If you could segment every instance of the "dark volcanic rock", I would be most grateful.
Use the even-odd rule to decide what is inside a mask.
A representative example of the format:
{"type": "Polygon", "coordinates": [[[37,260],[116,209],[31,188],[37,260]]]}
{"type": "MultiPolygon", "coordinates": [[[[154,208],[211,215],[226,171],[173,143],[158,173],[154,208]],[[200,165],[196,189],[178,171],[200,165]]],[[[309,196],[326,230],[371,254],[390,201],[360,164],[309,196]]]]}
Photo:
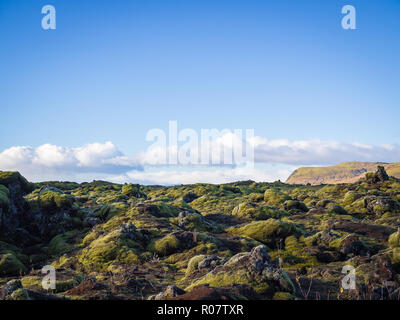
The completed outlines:
{"type": "Polygon", "coordinates": [[[385,181],[389,180],[389,177],[385,170],[383,166],[378,166],[376,174],[376,176],[379,182],[380,181],[385,181]]]}
{"type": "Polygon", "coordinates": [[[4,300],[11,296],[11,294],[15,291],[19,289],[22,289],[23,287],[20,280],[12,280],[8,282],[2,287],[0,298],[0,299],[4,300]]]}
{"type": "Polygon", "coordinates": [[[347,236],[343,241],[340,250],[340,252],[347,256],[349,255],[353,256],[358,255],[365,255],[368,253],[368,249],[361,240],[360,242],[357,237],[353,236],[347,236]]]}
{"type": "Polygon", "coordinates": [[[170,285],[162,292],[156,295],[149,298],[151,300],[164,300],[173,298],[177,297],[186,293],[183,289],[180,288],[175,285],[170,285]]]}
{"type": "Polygon", "coordinates": [[[29,206],[24,197],[28,192],[32,191],[32,185],[23,177],[17,172],[0,172],[0,184],[8,190],[8,196],[7,194],[9,205],[5,208],[0,208],[0,237],[9,240],[13,238],[13,234],[15,230],[26,223],[31,218],[29,215],[29,206]]]}
{"type": "Polygon", "coordinates": [[[206,285],[199,285],[201,286],[194,287],[192,291],[189,292],[170,299],[171,300],[231,300],[246,299],[253,300],[261,298],[254,290],[252,287],[245,285],[233,285],[230,287],[219,287],[217,288],[206,285]]]}
{"type": "Polygon", "coordinates": [[[198,198],[199,198],[199,196],[191,192],[189,192],[185,194],[182,199],[187,203],[189,203],[193,201],[198,198]]]}

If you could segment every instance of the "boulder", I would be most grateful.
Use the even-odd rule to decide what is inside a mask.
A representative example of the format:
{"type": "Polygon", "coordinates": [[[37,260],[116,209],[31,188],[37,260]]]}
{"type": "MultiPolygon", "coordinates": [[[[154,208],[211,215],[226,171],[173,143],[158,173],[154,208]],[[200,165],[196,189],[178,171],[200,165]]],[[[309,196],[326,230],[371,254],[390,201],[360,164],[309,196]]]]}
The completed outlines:
{"type": "Polygon", "coordinates": [[[288,200],[284,202],[283,205],[284,210],[288,211],[303,212],[308,212],[309,210],[308,208],[303,202],[295,200],[288,200]]]}
{"type": "Polygon", "coordinates": [[[0,275],[3,275],[16,276],[27,272],[27,268],[25,266],[17,257],[17,256],[12,253],[6,253],[4,254],[0,254],[0,275]]]}
{"type": "Polygon", "coordinates": [[[8,298],[6,297],[11,297],[11,294],[15,291],[23,288],[22,284],[20,280],[10,280],[12,281],[8,281],[2,288],[0,298],[3,300],[8,298]]]}
{"type": "Polygon", "coordinates": [[[190,192],[189,192],[185,194],[182,199],[187,203],[189,203],[193,201],[198,198],[200,197],[194,193],[190,192]]]}
{"type": "Polygon", "coordinates": [[[0,172],[0,237],[8,240],[12,239],[13,231],[17,228],[25,224],[29,219],[29,204],[25,201],[24,196],[33,189],[32,185],[23,177],[17,172],[0,172]]]}
{"type": "Polygon", "coordinates": [[[257,293],[272,297],[275,292],[290,292],[294,290],[294,286],[285,272],[280,269],[277,262],[272,262],[265,246],[261,245],[253,248],[250,252],[237,254],[228,260],[225,264],[218,266],[213,270],[191,284],[185,291],[189,291],[199,285],[203,285],[207,284],[213,287],[225,287],[235,285],[247,285],[253,288],[257,293]]]}
{"type": "Polygon", "coordinates": [[[172,298],[177,297],[187,292],[180,288],[175,285],[170,285],[162,292],[154,296],[150,296],[149,299],[150,300],[166,300],[172,298]]]}

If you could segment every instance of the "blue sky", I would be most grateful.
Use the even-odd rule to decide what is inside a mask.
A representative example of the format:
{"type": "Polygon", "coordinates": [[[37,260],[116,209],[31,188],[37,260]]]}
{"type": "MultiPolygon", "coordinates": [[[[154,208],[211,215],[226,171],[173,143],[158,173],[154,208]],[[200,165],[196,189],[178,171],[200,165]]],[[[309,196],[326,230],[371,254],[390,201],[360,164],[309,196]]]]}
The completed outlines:
{"type": "MultiPolygon", "coordinates": [[[[398,76],[400,72],[400,1],[282,0],[278,1],[239,0],[185,0],[114,1],[64,0],[43,1],[31,0],[1,0],[0,5],[0,102],[2,118],[0,129],[0,152],[18,146],[28,146],[34,149],[46,144],[75,149],[90,144],[112,142],[120,154],[130,157],[148,147],[145,137],[148,130],[155,128],[168,129],[168,120],[177,120],[180,128],[232,128],[253,128],[257,136],[270,140],[309,141],[315,139],[346,144],[359,143],[373,148],[390,144],[395,151],[376,156],[376,160],[395,161],[399,153],[397,146],[400,139],[398,126],[400,94],[398,76]],[[57,30],[44,31],[41,27],[41,7],[52,4],[57,10],[57,30]],[[352,4],[357,9],[357,30],[343,30],[341,26],[341,7],[352,4]]],[[[324,164],[338,160],[375,160],[371,155],[359,157],[357,153],[341,159],[306,161],[295,163],[291,160],[261,161],[260,166],[324,164]]],[[[25,170],[21,164],[8,161],[5,169],[25,170]]],[[[33,169],[26,174],[33,180],[44,177],[33,169]]],[[[60,178],[69,177],[60,173],[60,178]]]]}

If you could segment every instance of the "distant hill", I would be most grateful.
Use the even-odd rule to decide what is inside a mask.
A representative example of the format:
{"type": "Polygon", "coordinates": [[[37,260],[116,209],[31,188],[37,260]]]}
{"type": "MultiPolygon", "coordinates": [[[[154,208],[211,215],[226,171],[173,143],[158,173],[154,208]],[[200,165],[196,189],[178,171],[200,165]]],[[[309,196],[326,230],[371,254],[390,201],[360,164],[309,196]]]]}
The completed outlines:
{"type": "Polygon", "coordinates": [[[378,165],[384,166],[389,176],[393,176],[400,179],[400,162],[396,163],[363,162],[344,162],[337,165],[324,167],[303,167],[296,170],[290,175],[286,182],[289,184],[305,184],[310,183],[311,185],[328,184],[351,183],[358,181],[360,178],[364,177],[366,172],[375,172],[378,165]]]}

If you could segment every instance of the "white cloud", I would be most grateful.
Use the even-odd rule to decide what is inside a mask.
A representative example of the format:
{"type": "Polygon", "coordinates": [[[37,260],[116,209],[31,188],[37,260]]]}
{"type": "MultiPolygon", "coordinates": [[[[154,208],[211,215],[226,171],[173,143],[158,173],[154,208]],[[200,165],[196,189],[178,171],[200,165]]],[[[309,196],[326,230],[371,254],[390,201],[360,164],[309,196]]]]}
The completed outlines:
{"type": "Polygon", "coordinates": [[[134,169],[142,169],[134,160],[126,157],[110,142],[103,143],[95,143],[76,148],[67,148],[49,144],[45,144],[35,148],[27,146],[18,146],[7,149],[0,153],[0,170],[14,170],[19,171],[29,179],[38,180],[44,177],[52,179],[56,179],[72,177],[86,173],[114,174],[121,173],[134,169]]]}
{"type": "Polygon", "coordinates": [[[74,156],[78,162],[78,166],[83,167],[97,167],[101,166],[106,163],[118,163],[117,159],[121,159],[121,153],[114,144],[110,142],[107,142],[103,144],[99,143],[95,143],[87,145],[86,146],[73,149],[74,156]]]}
{"type": "MultiPolygon", "coordinates": [[[[195,155],[195,161],[190,164],[199,164],[202,156],[201,150],[208,149],[215,160],[214,165],[231,164],[224,160],[224,151],[228,154],[233,154],[234,165],[243,164],[249,160],[247,150],[249,146],[254,149],[254,163],[279,163],[295,165],[327,165],[345,161],[362,161],[393,162],[400,161],[400,145],[386,144],[379,146],[369,145],[356,142],[352,143],[346,143],[334,141],[322,141],[318,139],[289,141],[288,139],[279,139],[271,140],[258,136],[251,137],[246,140],[240,139],[231,133],[227,133],[210,141],[200,141],[198,146],[191,146],[189,150],[191,154],[195,155]],[[236,156],[241,154],[242,151],[245,155],[244,157],[236,156]]],[[[155,148],[149,148],[147,151],[139,153],[137,157],[139,162],[143,165],[159,165],[168,164],[168,156],[171,150],[179,155],[179,150],[180,146],[166,147],[158,146],[155,148]]],[[[183,161],[178,161],[178,164],[184,164],[183,161]]],[[[211,161],[207,162],[210,166],[211,161]]]]}
{"type": "MultiPolygon", "coordinates": [[[[180,184],[201,182],[220,183],[242,180],[268,181],[285,180],[292,171],[300,166],[335,164],[344,161],[368,161],[395,162],[400,160],[400,145],[388,144],[378,146],[356,143],[345,143],[333,141],[309,140],[292,141],[285,139],[268,140],[262,137],[256,136],[248,139],[245,144],[254,147],[254,154],[255,168],[243,167],[243,162],[237,162],[230,166],[221,166],[221,163],[198,166],[183,165],[163,166],[155,164],[171,151],[180,152],[178,147],[167,148],[160,147],[137,153],[135,157],[129,157],[120,152],[112,142],[100,143],[94,143],[74,148],[63,147],[50,144],[45,144],[37,147],[19,146],[9,148],[0,153],[0,170],[18,170],[31,181],[55,180],[86,181],[97,179],[103,179],[118,182],[137,181],[154,184],[180,184]],[[276,164],[276,166],[259,168],[266,164],[276,164]]],[[[202,144],[210,147],[211,153],[215,153],[218,161],[223,159],[221,152],[223,146],[228,146],[227,150],[241,149],[244,142],[228,133],[214,140],[202,144]]]]}
{"type": "Polygon", "coordinates": [[[258,137],[253,142],[255,150],[255,162],[264,163],[282,163],[299,165],[334,164],[345,161],[362,161],[385,162],[395,162],[400,160],[400,147],[397,145],[388,145],[376,146],[357,143],[344,143],[332,141],[310,140],[297,141],[281,140],[269,140],[258,137]]]}

